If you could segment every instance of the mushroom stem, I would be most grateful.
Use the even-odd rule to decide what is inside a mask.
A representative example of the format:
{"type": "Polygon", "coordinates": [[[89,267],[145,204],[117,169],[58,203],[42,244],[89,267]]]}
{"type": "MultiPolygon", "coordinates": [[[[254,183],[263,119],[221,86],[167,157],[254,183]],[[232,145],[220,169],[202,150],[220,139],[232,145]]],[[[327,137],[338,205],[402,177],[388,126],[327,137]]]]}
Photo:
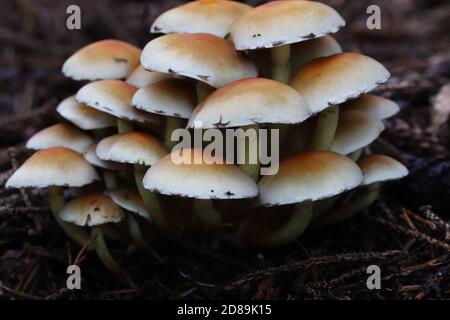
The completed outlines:
{"type": "Polygon", "coordinates": [[[312,225],[313,228],[317,228],[324,227],[349,219],[358,213],[367,209],[377,198],[379,194],[380,184],[378,183],[373,183],[367,187],[363,194],[346,205],[315,220],[312,225]]]}
{"type": "Polygon", "coordinates": [[[349,154],[348,157],[351,159],[355,162],[361,157],[363,150],[363,148],[361,148],[349,154]]]}
{"type": "Polygon", "coordinates": [[[164,139],[164,143],[168,150],[172,150],[174,146],[179,142],[176,141],[172,141],[171,136],[172,136],[172,132],[177,129],[182,127],[182,121],[180,118],[174,117],[167,117],[166,119],[165,128],[164,139]]]}
{"type": "Polygon", "coordinates": [[[275,46],[271,49],[272,69],[272,79],[285,83],[289,83],[290,73],[290,45],[275,46]]]}
{"type": "Polygon", "coordinates": [[[197,102],[199,103],[203,101],[212,91],[212,90],[213,89],[204,83],[199,81],[198,80],[196,84],[197,102]]]}
{"type": "Polygon", "coordinates": [[[316,202],[315,201],[314,207],[314,211],[313,220],[317,219],[327,213],[336,203],[340,198],[340,195],[337,195],[330,198],[323,199],[316,202]]]}
{"type": "Polygon", "coordinates": [[[157,226],[163,231],[169,230],[169,226],[167,221],[163,214],[160,202],[156,194],[144,188],[142,183],[145,173],[147,169],[145,166],[139,165],[135,165],[135,171],[134,169],[136,184],[139,192],[145,204],[157,226]]]}
{"type": "Polygon", "coordinates": [[[111,255],[103,235],[103,232],[100,226],[94,226],[91,230],[91,236],[94,240],[94,244],[96,252],[99,258],[102,262],[104,266],[108,268],[111,271],[115,273],[120,273],[120,268],[118,264],[111,255]]]}
{"type": "Polygon", "coordinates": [[[144,248],[149,247],[144,239],[139,223],[133,215],[132,213],[129,213],[127,217],[128,227],[130,235],[133,241],[137,245],[142,248],[144,248]]]}
{"type": "Polygon", "coordinates": [[[316,127],[311,143],[311,150],[329,150],[334,140],[339,118],[339,109],[338,105],[333,105],[320,112],[318,116],[316,127]]]}
{"type": "Polygon", "coordinates": [[[117,181],[116,177],[113,172],[110,171],[105,169],[104,171],[103,169],[103,176],[105,185],[107,189],[112,189],[117,187],[117,181]]]}
{"type": "Polygon", "coordinates": [[[212,200],[208,199],[194,199],[194,209],[196,214],[201,221],[208,227],[217,227],[221,225],[222,221],[222,216],[215,208],[212,200]]]}
{"type": "Polygon", "coordinates": [[[273,232],[269,234],[264,233],[264,234],[258,236],[258,239],[255,239],[254,243],[257,245],[267,247],[274,247],[286,244],[293,241],[302,234],[306,229],[313,216],[313,203],[309,201],[299,204],[297,204],[294,211],[291,215],[289,219],[285,222],[283,226],[273,232]]]}
{"type": "Polygon", "coordinates": [[[75,241],[78,245],[82,246],[89,242],[90,238],[88,233],[84,229],[80,227],[64,221],[60,218],[59,213],[61,209],[64,205],[64,198],[62,188],[58,186],[48,186],[48,196],[50,208],[53,215],[58,224],[59,224],[68,237],[75,241]]]}
{"type": "Polygon", "coordinates": [[[244,140],[244,146],[238,146],[238,148],[244,148],[243,153],[244,151],[244,163],[239,165],[242,170],[250,176],[253,180],[257,182],[259,178],[260,165],[259,150],[259,125],[257,124],[241,127],[245,132],[248,130],[255,130],[256,134],[255,136],[249,136],[249,138],[244,140]],[[251,146],[256,145],[256,152],[251,146]],[[253,137],[257,141],[252,141],[253,137]]]}
{"type": "Polygon", "coordinates": [[[128,132],[133,131],[133,127],[131,123],[125,120],[117,118],[117,127],[118,133],[124,133],[128,132]]]}

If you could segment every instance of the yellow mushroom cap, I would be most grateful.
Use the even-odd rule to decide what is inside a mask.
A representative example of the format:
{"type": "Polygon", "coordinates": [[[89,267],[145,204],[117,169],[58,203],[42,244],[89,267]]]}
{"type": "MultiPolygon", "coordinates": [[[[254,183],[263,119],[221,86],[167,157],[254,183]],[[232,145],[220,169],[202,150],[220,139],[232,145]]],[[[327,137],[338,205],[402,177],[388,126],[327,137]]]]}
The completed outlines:
{"type": "Polygon", "coordinates": [[[384,129],[383,123],[378,119],[362,111],[356,110],[348,110],[344,111],[341,111],[339,117],[339,121],[334,141],[330,149],[335,152],[343,154],[349,154],[372,143],[380,134],[384,129]]]}
{"type": "Polygon", "coordinates": [[[192,112],[196,105],[197,99],[195,88],[191,83],[177,79],[166,79],[149,85],[138,90],[133,96],[132,103],[135,107],[144,111],[161,115],[187,119],[190,117],[192,112]]]}
{"type": "Polygon", "coordinates": [[[122,170],[126,169],[126,165],[124,165],[114,162],[110,161],[106,161],[99,158],[96,153],[97,144],[93,143],[86,151],[83,155],[87,162],[88,162],[93,165],[104,169],[111,170],[122,170]]]}
{"type": "Polygon", "coordinates": [[[61,123],[46,128],[36,133],[27,141],[26,146],[29,149],[37,150],[46,149],[54,147],[63,147],[74,150],[79,153],[82,153],[86,151],[90,145],[94,143],[93,139],[88,135],[73,125],[66,123],[61,123]]]}
{"type": "Polygon", "coordinates": [[[272,1],[257,7],[239,17],[233,24],[230,29],[230,38],[233,42],[237,50],[246,50],[268,48],[294,43],[311,39],[335,32],[345,25],[343,18],[332,8],[324,4],[313,1],[291,0],[283,1],[272,1]]]}
{"type": "Polygon", "coordinates": [[[65,119],[71,122],[81,129],[86,130],[92,130],[105,128],[110,127],[114,127],[116,124],[116,119],[109,114],[105,113],[81,103],[76,100],[75,96],[70,96],[62,101],[56,108],[57,112],[65,119]]]}
{"type": "Polygon", "coordinates": [[[66,186],[79,187],[100,179],[94,168],[78,153],[69,149],[61,147],[55,147],[36,152],[28,159],[22,165],[9,179],[6,184],[7,189],[8,187],[16,188],[29,187],[44,188],[50,186],[66,186]]]}
{"type": "Polygon", "coordinates": [[[384,82],[391,76],[384,66],[370,57],[355,53],[341,53],[326,57],[318,58],[301,67],[291,80],[290,84],[303,95],[313,112],[319,112],[334,104],[339,104],[356,97],[371,90],[379,84],[384,82]]]}
{"type": "Polygon", "coordinates": [[[218,0],[200,0],[198,1],[193,1],[166,11],[156,18],[152,26],[150,31],[154,33],[195,33],[204,32],[213,34],[220,37],[224,37],[228,34],[231,24],[242,14],[251,10],[251,6],[234,1],[218,0]]]}
{"type": "Polygon", "coordinates": [[[137,88],[123,81],[117,80],[101,80],[86,84],[77,92],[76,97],[78,101],[101,111],[112,115],[118,118],[133,121],[147,123],[158,123],[157,119],[146,113],[136,109],[132,105],[132,98],[137,89],[137,88]]]}
{"type": "Polygon", "coordinates": [[[126,78],[139,64],[140,49],[126,42],[112,39],[96,41],[80,49],[67,59],[63,64],[62,71],[66,76],[77,80],[119,79],[126,78]]]}
{"type": "Polygon", "coordinates": [[[228,127],[235,127],[260,123],[298,123],[307,119],[311,114],[306,102],[303,98],[296,90],[289,86],[280,82],[263,78],[248,78],[233,82],[215,91],[206,98],[195,110],[188,124],[188,128],[198,127],[205,128],[228,127]]]}
{"type": "Polygon", "coordinates": [[[167,153],[167,151],[162,143],[156,138],[148,134],[137,132],[128,132],[126,133],[118,134],[105,138],[98,143],[96,151],[98,157],[103,160],[118,162],[123,163],[138,164],[150,166],[157,162],[162,157],[167,153]]]}
{"type": "Polygon", "coordinates": [[[144,202],[136,190],[131,190],[127,188],[118,188],[114,189],[105,191],[105,194],[109,196],[117,205],[129,211],[137,214],[147,219],[151,218],[150,214],[146,208],[144,202]]]}
{"type": "Polygon", "coordinates": [[[169,195],[175,195],[185,197],[203,199],[236,199],[257,197],[258,191],[255,182],[238,167],[232,164],[221,163],[215,163],[216,159],[206,154],[200,149],[183,149],[174,151],[164,157],[147,171],[143,180],[143,184],[145,188],[158,193],[169,195]],[[188,163],[178,163],[182,159],[186,159],[188,163]],[[197,157],[200,160],[198,164],[193,163],[197,157]]]}
{"type": "Polygon", "coordinates": [[[157,38],[149,42],[145,47],[141,56],[141,63],[146,70],[177,74],[198,80],[206,83],[213,87],[218,88],[230,82],[244,78],[254,77],[258,74],[256,68],[251,61],[239,55],[229,41],[210,34],[202,33],[181,33],[165,35],[157,38]]]}
{"type": "Polygon", "coordinates": [[[141,88],[162,80],[173,78],[173,75],[166,73],[157,72],[153,72],[145,70],[143,66],[140,64],[126,80],[126,82],[138,88],[141,88]]]}
{"type": "Polygon", "coordinates": [[[262,205],[269,206],[299,203],[307,201],[314,201],[333,196],[356,187],[362,182],[363,176],[361,171],[357,165],[350,159],[337,153],[325,151],[315,151],[298,154],[280,161],[279,170],[277,174],[263,177],[260,181],[258,186],[260,191],[260,195],[259,200],[262,205]]]}
{"type": "Polygon", "coordinates": [[[357,162],[363,173],[364,177],[362,185],[368,185],[373,183],[399,179],[407,175],[408,175],[408,169],[402,164],[398,161],[390,157],[383,155],[370,155],[361,159],[357,162]]]}
{"type": "Polygon", "coordinates": [[[116,223],[122,220],[124,216],[122,209],[112,201],[110,197],[100,193],[91,193],[76,198],[70,201],[60,210],[59,215],[62,220],[81,226],[94,226],[109,223],[116,223]]]}
{"type": "Polygon", "coordinates": [[[358,110],[363,111],[381,120],[388,118],[398,113],[400,109],[397,103],[391,100],[382,97],[369,94],[366,94],[354,99],[346,102],[340,107],[344,110],[358,110]]]}

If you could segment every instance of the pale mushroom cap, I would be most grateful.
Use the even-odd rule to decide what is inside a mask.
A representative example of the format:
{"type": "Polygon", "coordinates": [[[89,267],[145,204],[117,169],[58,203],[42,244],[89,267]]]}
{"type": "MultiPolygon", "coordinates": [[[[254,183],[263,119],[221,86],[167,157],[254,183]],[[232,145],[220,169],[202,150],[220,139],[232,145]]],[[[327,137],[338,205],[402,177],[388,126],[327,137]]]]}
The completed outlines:
{"type": "Polygon", "coordinates": [[[109,161],[105,161],[99,158],[96,153],[97,144],[92,144],[86,151],[83,155],[87,162],[88,162],[93,165],[104,169],[113,170],[122,170],[126,168],[126,166],[115,162],[109,161]]]}
{"type": "Polygon", "coordinates": [[[258,191],[257,186],[253,180],[235,165],[215,163],[212,157],[203,153],[201,149],[185,149],[174,151],[163,158],[149,169],[146,173],[143,180],[143,184],[145,188],[158,193],[169,195],[175,195],[185,197],[203,199],[236,199],[257,197],[258,191]],[[188,163],[178,163],[185,157],[188,163]],[[197,158],[202,164],[195,164],[194,161],[197,158]]]}
{"type": "Polygon", "coordinates": [[[224,37],[228,34],[231,24],[242,14],[253,9],[248,5],[233,1],[215,0],[200,0],[190,2],[167,11],[161,14],[154,22],[150,31],[153,33],[195,33],[204,32],[213,34],[220,37],[224,37]]]}
{"type": "Polygon", "coordinates": [[[7,188],[11,187],[16,188],[29,187],[44,188],[50,186],[66,186],[79,187],[100,179],[94,168],[78,153],[70,149],[58,147],[38,151],[29,158],[24,163],[10,178],[6,184],[7,188]]]}
{"type": "Polygon", "coordinates": [[[46,128],[36,133],[27,141],[26,146],[29,149],[37,150],[46,149],[54,147],[64,147],[82,153],[86,151],[90,145],[94,143],[93,139],[88,135],[73,125],[66,123],[61,123],[46,128]]]}
{"type": "Polygon", "coordinates": [[[157,122],[155,118],[146,113],[136,109],[132,105],[132,98],[137,89],[137,88],[123,81],[117,80],[101,80],[86,84],[77,92],[76,97],[78,101],[94,108],[112,115],[118,118],[133,121],[146,123],[157,122]]]}
{"type": "Polygon", "coordinates": [[[356,97],[371,90],[379,84],[383,83],[389,78],[390,74],[382,64],[367,56],[355,53],[341,53],[326,57],[318,58],[303,66],[293,77],[290,84],[301,93],[308,103],[310,108],[314,112],[319,112],[334,104],[339,104],[356,97]]]}
{"type": "Polygon", "coordinates": [[[137,132],[128,132],[126,133],[118,134],[105,138],[98,143],[96,151],[98,157],[103,160],[118,162],[122,163],[139,164],[149,166],[153,165],[155,163],[167,153],[167,151],[162,143],[156,138],[148,134],[137,132]]]}
{"type": "Polygon", "coordinates": [[[265,48],[269,48],[303,41],[322,36],[327,34],[336,32],[346,24],[343,18],[332,8],[319,2],[295,0],[287,0],[285,1],[272,1],[257,7],[239,17],[232,25],[230,31],[230,38],[233,42],[237,50],[247,50],[265,48]]]}
{"type": "Polygon", "coordinates": [[[308,118],[311,114],[306,102],[300,94],[293,88],[283,83],[268,79],[262,78],[248,78],[233,82],[215,91],[206,98],[195,110],[188,124],[188,128],[197,127],[207,128],[234,127],[248,125],[258,123],[287,123],[289,124],[301,122],[308,118]]]}
{"type": "Polygon", "coordinates": [[[276,175],[264,176],[258,184],[260,195],[259,199],[261,204],[267,206],[271,206],[305,202],[318,200],[336,195],[357,187],[361,182],[363,178],[362,172],[359,168],[353,161],[346,157],[333,152],[323,151],[301,153],[287,158],[280,162],[278,173],[276,175]]]}
{"type": "Polygon", "coordinates": [[[139,58],[141,51],[138,47],[122,41],[109,39],[110,40],[103,40],[92,43],[80,49],[67,59],[63,64],[62,71],[65,76],[78,80],[118,79],[126,78],[139,64],[139,58]]]}
{"type": "Polygon", "coordinates": [[[294,74],[300,67],[313,60],[317,58],[330,56],[342,52],[342,49],[338,42],[331,36],[326,35],[326,36],[305,41],[294,44],[291,47],[291,73],[294,74]]]}
{"type": "Polygon", "coordinates": [[[383,155],[370,155],[361,159],[357,163],[362,171],[364,176],[363,180],[362,185],[368,185],[373,183],[399,179],[408,175],[408,170],[403,164],[396,160],[390,157],[383,155]]]}
{"type": "Polygon", "coordinates": [[[339,121],[334,140],[330,150],[342,154],[349,154],[372,143],[380,134],[384,129],[383,123],[378,119],[362,111],[354,110],[349,110],[345,111],[341,111],[339,117],[339,121]]]}
{"type": "Polygon", "coordinates": [[[144,111],[161,115],[187,119],[190,117],[192,112],[196,105],[197,99],[195,88],[193,85],[185,81],[177,79],[167,79],[149,85],[138,90],[133,96],[132,103],[135,107],[144,111]]]}
{"type": "Polygon", "coordinates": [[[116,119],[109,114],[100,111],[86,105],[78,102],[74,96],[70,96],[62,101],[56,108],[57,112],[65,119],[71,122],[80,128],[84,130],[92,130],[105,128],[112,127],[116,125],[116,119]]]}
{"type": "Polygon", "coordinates": [[[124,188],[118,188],[114,189],[105,191],[105,194],[109,196],[113,201],[115,203],[119,206],[129,211],[137,214],[149,220],[151,217],[150,213],[148,212],[142,199],[137,191],[124,188]]]}
{"type": "Polygon", "coordinates": [[[341,106],[343,110],[358,110],[363,111],[381,120],[388,118],[394,115],[400,111],[398,104],[391,100],[382,97],[369,94],[366,94],[354,99],[346,102],[341,106]]]}
{"type": "Polygon", "coordinates": [[[173,75],[166,73],[157,72],[153,72],[145,70],[143,66],[140,64],[126,80],[126,82],[138,88],[141,88],[156,82],[167,79],[173,78],[173,75]]]}
{"type": "Polygon", "coordinates": [[[233,45],[228,41],[213,35],[204,33],[197,33],[189,34],[186,33],[182,34],[170,34],[159,37],[149,42],[145,47],[141,56],[141,62],[146,70],[172,73],[199,80],[217,88],[222,86],[230,82],[244,78],[254,77],[258,74],[256,68],[251,61],[239,55],[235,50],[233,45]]]}
{"type": "Polygon", "coordinates": [[[111,198],[101,193],[92,193],[78,197],[70,201],[60,210],[59,215],[62,220],[68,222],[81,226],[94,226],[109,223],[115,223],[119,222],[123,219],[124,214],[121,208],[113,202],[111,198]]]}

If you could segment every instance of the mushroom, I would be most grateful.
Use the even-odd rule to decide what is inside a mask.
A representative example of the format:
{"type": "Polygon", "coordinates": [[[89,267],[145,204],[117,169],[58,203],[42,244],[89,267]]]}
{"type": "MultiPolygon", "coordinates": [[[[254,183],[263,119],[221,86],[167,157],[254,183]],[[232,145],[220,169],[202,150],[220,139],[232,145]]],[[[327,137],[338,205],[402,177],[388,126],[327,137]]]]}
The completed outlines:
{"type": "Polygon", "coordinates": [[[240,16],[233,24],[230,29],[230,39],[234,44],[237,50],[251,50],[267,48],[271,48],[272,64],[272,79],[286,83],[289,81],[290,69],[290,44],[308,40],[328,34],[336,32],[345,25],[345,22],[339,14],[332,8],[319,2],[295,0],[289,0],[287,1],[272,1],[259,6],[240,16]]]}
{"type": "Polygon", "coordinates": [[[175,144],[171,139],[172,131],[182,126],[181,119],[189,119],[194,108],[197,100],[194,87],[188,82],[177,79],[166,79],[149,85],[138,90],[133,96],[132,103],[138,109],[155,114],[161,115],[166,117],[165,131],[164,136],[164,142],[168,150],[171,150],[175,144]]]}
{"type": "Polygon", "coordinates": [[[402,164],[393,158],[383,155],[370,155],[358,161],[358,164],[362,171],[364,176],[358,196],[347,204],[334,211],[330,212],[314,221],[314,227],[322,227],[346,220],[352,217],[356,214],[365,210],[376,200],[379,194],[380,184],[382,182],[399,179],[408,175],[408,169],[402,164]]]}
{"type": "Polygon", "coordinates": [[[382,120],[389,118],[396,114],[400,111],[398,104],[393,101],[386,98],[369,94],[365,94],[355,99],[346,102],[341,105],[342,110],[358,110],[363,111],[367,113],[372,116],[382,120]]]}
{"type": "Polygon", "coordinates": [[[150,32],[155,33],[193,33],[206,32],[223,38],[228,34],[231,24],[242,14],[251,10],[251,6],[234,1],[216,0],[200,0],[187,3],[174,8],[167,11],[158,16],[151,27],[150,32]]]}
{"type": "Polygon", "coordinates": [[[96,130],[107,128],[116,126],[116,121],[114,117],[107,113],[98,110],[78,102],[75,98],[75,96],[70,96],[62,101],[57,107],[56,110],[63,118],[71,122],[81,129],[86,130],[96,130]]]}
{"type": "Polygon", "coordinates": [[[258,190],[254,181],[236,166],[231,164],[226,164],[224,160],[217,155],[213,157],[203,152],[203,149],[186,149],[174,150],[148,169],[143,179],[143,187],[151,191],[162,194],[176,196],[198,199],[194,202],[195,210],[202,222],[209,226],[219,226],[222,222],[222,218],[219,212],[216,210],[212,201],[214,199],[239,199],[252,198],[258,196],[258,190]]]}
{"type": "Polygon", "coordinates": [[[82,229],[67,223],[61,220],[58,214],[64,203],[64,199],[62,186],[79,187],[89,184],[94,181],[99,180],[99,176],[95,170],[81,155],[74,151],[66,148],[59,147],[55,147],[35,152],[29,159],[27,159],[24,163],[9,179],[6,183],[6,188],[23,188],[27,187],[44,188],[48,189],[50,208],[56,220],[68,236],[81,246],[85,245],[89,239],[89,235],[82,229]]]}
{"type": "Polygon", "coordinates": [[[121,208],[114,203],[109,197],[100,193],[92,193],[81,196],[70,201],[62,207],[59,213],[61,220],[80,227],[90,227],[91,236],[94,241],[94,246],[97,254],[102,263],[110,270],[115,273],[120,273],[120,267],[111,255],[105,240],[101,226],[110,223],[116,223],[122,220],[123,216],[123,212],[121,208]]]}
{"type": "Polygon", "coordinates": [[[117,188],[105,191],[105,194],[109,196],[113,201],[116,204],[122,208],[130,212],[127,216],[127,218],[130,236],[137,245],[144,248],[147,247],[147,243],[146,243],[142,234],[140,225],[133,215],[136,214],[146,220],[151,222],[151,217],[150,213],[146,210],[145,204],[138,192],[129,188],[117,188]]]}
{"type": "Polygon", "coordinates": [[[93,142],[92,138],[82,131],[71,124],[65,123],[61,123],[46,128],[36,133],[27,141],[26,146],[29,149],[37,150],[46,149],[54,147],[63,147],[74,150],[79,153],[84,153],[93,142]]]}
{"type": "Polygon", "coordinates": [[[88,45],[80,49],[68,58],[63,64],[62,71],[65,76],[78,80],[120,79],[126,78],[139,64],[139,58],[141,51],[139,48],[120,40],[109,39],[95,42],[88,45]]]}
{"type": "MultiPolygon", "coordinates": [[[[217,90],[210,95],[195,109],[193,114],[188,123],[188,128],[195,128],[199,125],[203,128],[223,128],[244,126],[244,129],[252,128],[258,132],[259,124],[264,123],[279,123],[290,124],[304,122],[311,114],[306,102],[303,98],[295,89],[281,82],[263,78],[248,78],[235,81],[217,90]]],[[[259,158],[256,154],[257,163],[250,164],[248,160],[241,168],[247,173],[257,182],[259,175],[259,158]]],[[[238,146],[238,148],[245,147],[246,160],[251,159],[250,148],[247,146],[238,146]]]]}
{"type": "Polygon", "coordinates": [[[357,187],[363,179],[362,172],[356,164],[345,156],[330,151],[310,151],[289,157],[281,161],[277,175],[263,177],[258,184],[260,194],[259,203],[264,206],[278,206],[290,204],[296,204],[295,209],[288,220],[278,229],[270,232],[259,232],[251,238],[251,242],[260,246],[271,247],[282,245],[292,241],[302,234],[307,227],[312,217],[313,201],[331,197],[357,187]]]}
{"type": "Polygon", "coordinates": [[[152,72],[145,70],[143,66],[140,64],[126,80],[126,82],[138,88],[142,88],[156,82],[172,78],[174,77],[171,74],[158,72],[152,72]]]}
{"type": "Polygon", "coordinates": [[[290,84],[304,96],[310,108],[314,112],[320,112],[315,131],[311,144],[311,148],[315,150],[328,150],[333,142],[338,122],[339,114],[338,104],[372,90],[375,86],[386,81],[390,75],[386,68],[378,62],[371,58],[360,54],[352,53],[341,53],[322,58],[318,58],[312,61],[301,68],[292,79],[290,84]]]}
{"type": "Polygon", "coordinates": [[[137,132],[128,132],[107,137],[98,143],[96,151],[98,157],[103,160],[132,164],[134,165],[136,185],[141,196],[145,203],[147,208],[158,227],[165,231],[169,230],[169,226],[162,212],[159,201],[155,194],[146,190],[142,185],[142,182],[147,166],[152,166],[167,153],[165,147],[154,137],[148,134],[137,132]]]}
{"type": "Polygon", "coordinates": [[[158,123],[157,119],[151,116],[146,113],[136,109],[132,105],[132,97],[137,90],[137,88],[123,81],[117,80],[101,80],[89,83],[84,86],[76,93],[76,100],[103,112],[113,115],[117,118],[118,133],[130,131],[134,128],[126,121],[134,121],[144,123],[158,123]]]}

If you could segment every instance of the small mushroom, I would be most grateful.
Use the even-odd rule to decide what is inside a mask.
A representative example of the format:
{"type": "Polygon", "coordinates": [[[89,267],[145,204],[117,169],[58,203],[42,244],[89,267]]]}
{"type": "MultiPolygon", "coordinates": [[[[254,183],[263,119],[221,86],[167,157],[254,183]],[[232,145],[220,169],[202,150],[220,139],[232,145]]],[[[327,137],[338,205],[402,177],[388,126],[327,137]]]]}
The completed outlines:
{"type": "Polygon", "coordinates": [[[365,94],[355,99],[346,102],[341,105],[342,110],[358,110],[363,111],[372,116],[378,119],[383,120],[391,117],[396,114],[400,111],[398,104],[393,101],[386,98],[369,94],[365,94]]]}
{"type": "Polygon", "coordinates": [[[143,66],[140,64],[126,80],[126,82],[138,88],[142,88],[147,86],[153,83],[172,78],[174,77],[171,74],[159,72],[153,72],[145,70],[143,66]]]}
{"type": "Polygon", "coordinates": [[[95,42],[88,45],[80,49],[68,58],[63,64],[62,71],[65,76],[78,80],[121,79],[125,78],[138,66],[141,50],[137,47],[120,40],[109,39],[95,42]]]}
{"type": "Polygon", "coordinates": [[[167,11],[158,16],[152,25],[150,31],[153,33],[193,33],[206,32],[223,38],[228,34],[231,24],[242,14],[251,10],[251,6],[234,1],[214,0],[200,0],[194,1],[178,6],[167,11]]]}
{"type": "Polygon", "coordinates": [[[6,188],[22,188],[31,187],[48,189],[50,208],[56,220],[68,236],[81,246],[85,245],[89,240],[88,234],[82,229],[67,223],[61,220],[58,214],[64,203],[64,198],[62,190],[62,186],[79,187],[92,183],[100,178],[94,168],[79,154],[72,150],[60,147],[55,147],[36,152],[12,175],[6,183],[6,188]]]}
{"type": "Polygon", "coordinates": [[[37,150],[46,149],[54,147],[64,147],[75,151],[79,153],[84,153],[93,142],[94,142],[91,137],[73,125],[66,123],[61,123],[46,128],[38,132],[27,141],[26,146],[29,149],[37,150]]]}
{"type": "Polygon", "coordinates": [[[339,104],[356,97],[371,90],[379,84],[387,81],[390,75],[386,68],[378,62],[371,58],[360,54],[352,53],[341,53],[322,58],[318,58],[303,66],[294,76],[291,80],[290,84],[302,94],[313,112],[320,112],[315,131],[311,144],[311,148],[315,150],[328,150],[331,146],[335,135],[339,117],[339,104]]]}
{"type": "Polygon", "coordinates": [[[402,164],[393,158],[383,155],[370,155],[358,161],[358,164],[362,171],[364,176],[358,195],[347,204],[318,218],[318,219],[314,221],[314,227],[322,227],[340,222],[349,219],[358,213],[363,211],[369,207],[378,197],[380,188],[382,182],[399,179],[408,175],[408,169],[402,164]]]}
{"type": "Polygon", "coordinates": [[[81,196],[70,201],[62,207],[59,213],[60,218],[67,223],[69,223],[81,227],[90,227],[91,236],[94,241],[94,247],[99,258],[108,269],[115,273],[119,273],[120,269],[118,264],[111,255],[105,240],[101,226],[110,223],[119,223],[124,217],[122,209],[118,206],[107,196],[100,193],[93,193],[81,196]]]}

